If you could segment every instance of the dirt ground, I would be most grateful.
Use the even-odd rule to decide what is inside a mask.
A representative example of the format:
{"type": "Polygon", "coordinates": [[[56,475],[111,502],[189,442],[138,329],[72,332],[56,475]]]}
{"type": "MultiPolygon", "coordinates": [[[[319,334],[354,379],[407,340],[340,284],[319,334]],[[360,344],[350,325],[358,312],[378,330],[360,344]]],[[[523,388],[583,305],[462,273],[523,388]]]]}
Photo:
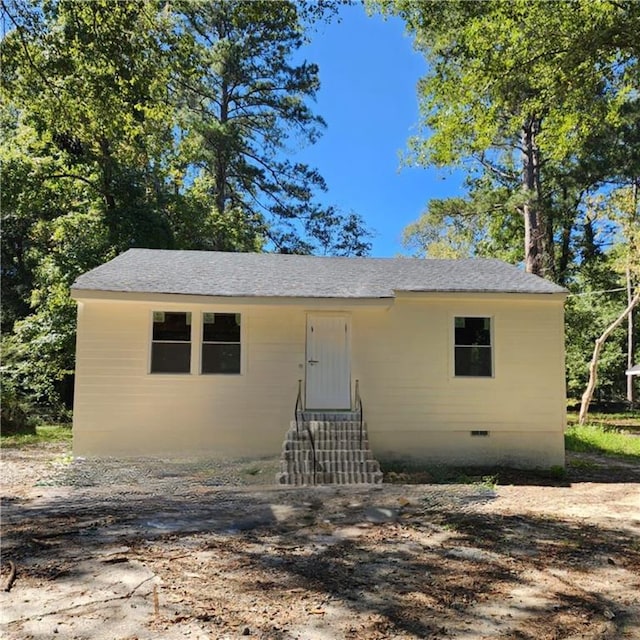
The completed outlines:
{"type": "Polygon", "coordinates": [[[274,487],[275,460],[223,464],[190,460],[73,460],[65,444],[2,451],[2,587],[11,587],[0,594],[3,639],[147,640],[260,638],[277,640],[390,639],[511,639],[515,640],[640,639],[640,467],[630,463],[607,467],[600,458],[583,454],[568,458],[568,478],[544,483],[514,474],[495,487],[484,484],[398,484],[297,488],[274,487]]]}

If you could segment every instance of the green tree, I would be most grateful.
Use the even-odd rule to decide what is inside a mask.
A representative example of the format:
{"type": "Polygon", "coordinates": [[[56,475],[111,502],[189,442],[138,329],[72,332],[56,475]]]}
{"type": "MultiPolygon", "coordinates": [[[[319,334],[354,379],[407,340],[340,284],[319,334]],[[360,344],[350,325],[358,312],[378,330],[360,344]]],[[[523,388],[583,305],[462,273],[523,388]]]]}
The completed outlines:
{"type": "MultiPolygon", "coordinates": [[[[469,196],[461,200],[431,202],[425,215],[407,231],[409,241],[418,241],[423,251],[433,254],[452,247],[472,254],[505,256],[502,249],[524,239],[524,250],[510,259],[523,260],[527,270],[550,278],[578,294],[567,302],[567,367],[569,394],[576,398],[587,383],[587,364],[595,340],[625,307],[623,291],[601,294],[595,292],[625,287],[616,256],[627,246],[618,233],[625,225],[611,206],[595,211],[591,197],[598,192],[608,194],[612,186],[629,185],[640,175],[640,161],[638,140],[640,103],[638,92],[640,4],[630,1],[605,0],[595,3],[584,0],[560,1],[488,0],[476,3],[459,0],[423,3],[406,0],[383,0],[375,5],[402,17],[431,66],[419,86],[422,131],[410,143],[410,163],[465,166],[470,174],[469,196]],[[608,232],[615,248],[602,246],[599,236],[608,232]],[[500,206],[488,207],[493,192],[500,206]]],[[[607,397],[620,397],[624,379],[624,329],[620,326],[612,332],[600,355],[601,393],[607,397]]]]}
{"type": "Polygon", "coordinates": [[[91,0],[2,0],[3,39],[0,75],[2,92],[0,157],[3,163],[2,208],[3,379],[15,398],[60,409],[68,401],[73,367],[75,308],[67,293],[76,276],[130,247],[253,250],[269,247],[285,251],[361,254],[370,248],[360,217],[317,205],[315,194],[325,186],[316,170],[286,160],[290,144],[314,143],[324,124],[307,106],[318,85],[316,65],[292,62],[309,22],[333,15],[338,2],[230,2],[161,4],[151,0],[91,0]]]}
{"type": "MultiPolygon", "coordinates": [[[[551,207],[560,180],[579,173],[585,150],[594,140],[616,136],[625,125],[632,132],[637,125],[637,86],[639,53],[640,7],[636,2],[607,0],[597,3],[581,0],[567,1],[487,0],[481,3],[458,0],[422,3],[405,0],[384,0],[374,4],[403,18],[429,63],[429,71],[419,84],[422,132],[410,142],[411,163],[461,166],[473,161],[496,178],[517,183],[522,195],[515,210],[524,224],[524,261],[526,270],[557,279],[555,249],[563,230],[572,229],[571,207],[551,207]]],[[[612,154],[589,183],[577,182],[577,194],[603,180],[622,176],[629,168],[618,154],[612,154]]],[[[576,200],[576,193],[566,193],[565,206],[576,200]]]]}
{"type": "MultiPolygon", "coordinates": [[[[319,87],[318,66],[305,61],[293,63],[294,56],[305,41],[304,19],[311,7],[289,2],[228,0],[224,2],[204,3],[180,2],[175,5],[177,12],[176,38],[173,50],[179,66],[174,80],[175,94],[179,96],[182,158],[194,175],[194,186],[203,197],[199,199],[210,219],[211,235],[202,239],[205,248],[254,250],[267,243],[281,251],[306,253],[324,249],[328,235],[351,233],[350,217],[318,205],[315,199],[318,193],[326,190],[325,181],[315,169],[288,159],[292,148],[316,142],[325,125],[321,117],[314,114],[309,105],[319,87]]],[[[367,251],[366,243],[356,246],[356,253],[367,251]]],[[[360,221],[357,232],[364,232],[360,221]]]]}
{"type": "Polygon", "coordinates": [[[166,246],[171,240],[162,216],[164,172],[172,137],[172,109],[167,100],[166,89],[168,80],[167,55],[162,48],[163,22],[153,3],[128,1],[114,3],[104,0],[83,3],[62,0],[34,8],[27,14],[24,5],[14,4],[4,9],[16,24],[3,43],[4,63],[2,73],[3,86],[18,119],[19,128],[31,130],[35,138],[33,146],[24,150],[29,157],[38,159],[38,177],[43,182],[71,182],[88,190],[89,196],[100,202],[114,245],[122,249],[141,241],[166,246]],[[154,226],[151,236],[138,237],[137,230],[149,231],[154,226]],[[146,220],[139,225],[137,217],[146,220]]]}
{"type": "Polygon", "coordinates": [[[417,256],[441,258],[454,258],[480,256],[500,258],[509,262],[517,262],[522,241],[522,226],[512,212],[520,192],[511,185],[496,184],[491,176],[483,175],[467,180],[469,190],[466,197],[431,200],[420,219],[406,227],[403,234],[403,244],[417,256]]]}
{"type": "Polygon", "coordinates": [[[38,4],[17,2],[3,3],[3,23],[13,25],[2,42],[3,137],[0,148],[3,165],[2,200],[2,287],[7,296],[3,303],[3,383],[14,399],[61,415],[70,403],[75,339],[75,306],[67,294],[75,276],[132,245],[168,247],[174,243],[165,215],[167,160],[172,152],[171,108],[166,99],[168,70],[162,45],[163,19],[151,2],[76,2],[64,1],[38,4]]]}
{"type": "MultiPolygon", "coordinates": [[[[499,179],[489,171],[480,170],[467,179],[467,194],[462,197],[430,201],[421,217],[404,230],[404,245],[415,254],[435,257],[482,256],[497,257],[511,263],[521,262],[524,233],[521,210],[524,195],[519,185],[517,175],[502,175],[499,179]]],[[[574,175],[553,171],[548,164],[544,172],[546,188],[544,206],[549,215],[551,239],[547,247],[550,273],[546,274],[560,285],[569,285],[576,269],[575,258],[578,252],[584,219],[583,204],[587,189],[579,186],[574,175]]]]}
{"type": "MultiPolygon", "coordinates": [[[[624,399],[627,380],[624,372],[628,365],[628,359],[625,353],[630,348],[632,360],[640,334],[638,327],[631,321],[626,328],[621,321],[601,340],[606,329],[614,324],[639,290],[640,276],[640,227],[637,223],[638,203],[634,200],[632,187],[624,187],[587,199],[584,211],[584,230],[579,249],[580,267],[570,285],[572,292],[567,301],[565,312],[566,322],[567,395],[574,400],[581,397],[591,377],[590,403],[592,395],[599,402],[612,400],[619,402],[624,399]],[[594,365],[594,346],[599,339],[594,365]],[[627,292],[627,280],[630,286],[627,292]]],[[[633,308],[627,318],[633,319],[633,308]]]]}
{"type": "MultiPolygon", "coordinates": [[[[592,331],[597,331],[595,338],[592,342],[593,350],[588,369],[588,378],[582,398],[580,412],[580,422],[584,423],[604,365],[606,365],[607,349],[618,338],[618,348],[612,352],[616,355],[615,362],[614,379],[624,379],[624,371],[634,360],[638,332],[633,321],[635,309],[640,302],[640,226],[637,222],[640,218],[640,207],[637,195],[638,185],[636,181],[631,187],[623,187],[592,200],[590,204],[595,216],[602,212],[607,220],[614,220],[616,224],[615,231],[618,238],[608,254],[610,270],[618,276],[618,283],[624,285],[618,288],[624,292],[622,297],[624,304],[616,304],[605,325],[602,316],[595,319],[592,331]],[[626,340],[622,328],[625,318],[627,322],[626,340]],[[623,346],[626,342],[627,357],[623,346]]],[[[635,398],[633,391],[632,381],[626,380],[627,401],[633,406],[635,398]]]]}

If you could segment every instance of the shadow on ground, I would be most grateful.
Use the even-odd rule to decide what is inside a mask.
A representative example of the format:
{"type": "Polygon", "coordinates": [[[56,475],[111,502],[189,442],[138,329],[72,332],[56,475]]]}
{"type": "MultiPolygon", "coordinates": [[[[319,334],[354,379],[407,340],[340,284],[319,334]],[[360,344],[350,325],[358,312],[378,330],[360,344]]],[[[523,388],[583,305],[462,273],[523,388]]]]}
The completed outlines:
{"type": "MultiPolygon", "coordinates": [[[[36,500],[6,499],[3,504],[3,561],[12,560],[19,571],[10,596],[19,601],[28,587],[40,594],[40,600],[8,622],[6,638],[24,637],[25,621],[91,617],[92,631],[83,637],[101,638],[100,599],[84,604],[78,593],[87,594],[116,567],[113,580],[127,580],[128,572],[144,568],[155,581],[140,604],[145,618],[135,620],[137,638],[178,638],[195,629],[206,637],[236,638],[245,635],[277,639],[368,638],[516,638],[520,640],[554,638],[622,638],[640,622],[637,596],[630,595],[630,586],[640,573],[640,544],[631,533],[581,521],[518,514],[502,515],[483,511],[497,496],[488,486],[469,485],[363,488],[329,487],[310,489],[248,488],[215,488],[185,481],[143,488],[44,488],[36,500]],[[47,597],[51,606],[42,610],[47,597]]],[[[113,597],[127,601],[138,588],[134,586],[113,597]]]]}

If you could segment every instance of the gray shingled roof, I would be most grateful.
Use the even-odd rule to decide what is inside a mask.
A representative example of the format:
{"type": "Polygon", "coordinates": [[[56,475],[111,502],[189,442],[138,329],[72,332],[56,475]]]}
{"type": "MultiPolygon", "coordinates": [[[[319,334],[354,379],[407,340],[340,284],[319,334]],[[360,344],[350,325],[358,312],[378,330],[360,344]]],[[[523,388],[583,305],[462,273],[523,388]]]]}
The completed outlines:
{"type": "Polygon", "coordinates": [[[79,295],[85,290],[139,293],[185,294],[211,296],[333,298],[394,298],[394,291],[446,292],[481,292],[560,293],[565,289],[496,259],[472,259],[450,260],[439,259],[323,257],[273,254],[131,249],[112,260],[80,276],[71,288],[79,295]]]}

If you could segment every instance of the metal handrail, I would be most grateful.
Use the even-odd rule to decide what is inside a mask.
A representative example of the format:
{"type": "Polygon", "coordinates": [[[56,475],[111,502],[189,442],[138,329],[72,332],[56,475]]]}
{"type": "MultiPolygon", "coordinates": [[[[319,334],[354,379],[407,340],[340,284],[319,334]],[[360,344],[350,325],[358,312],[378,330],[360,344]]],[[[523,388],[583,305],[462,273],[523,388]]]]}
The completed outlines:
{"type": "Polygon", "coordinates": [[[363,406],[361,396],[360,397],[359,381],[357,378],[355,381],[354,404],[354,408],[355,412],[359,414],[359,435],[360,449],[362,449],[363,437],[363,406]]]}
{"type": "Polygon", "coordinates": [[[300,378],[298,381],[298,391],[294,411],[294,418],[296,426],[296,434],[299,435],[299,422],[298,417],[302,412],[301,408],[302,406],[302,381],[300,378]]]}
{"type": "Polygon", "coordinates": [[[314,438],[309,425],[305,419],[302,398],[302,380],[298,379],[298,390],[294,412],[294,415],[296,427],[296,434],[299,435],[299,424],[301,420],[309,439],[311,447],[312,459],[313,485],[317,484],[317,476],[318,464],[314,438]]]}
{"type": "Polygon", "coordinates": [[[305,426],[310,441],[312,456],[313,485],[317,484],[317,468],[318,464],[315,446],[315,441],[312,433],[310,427],[307,425],[305,426]]]}

